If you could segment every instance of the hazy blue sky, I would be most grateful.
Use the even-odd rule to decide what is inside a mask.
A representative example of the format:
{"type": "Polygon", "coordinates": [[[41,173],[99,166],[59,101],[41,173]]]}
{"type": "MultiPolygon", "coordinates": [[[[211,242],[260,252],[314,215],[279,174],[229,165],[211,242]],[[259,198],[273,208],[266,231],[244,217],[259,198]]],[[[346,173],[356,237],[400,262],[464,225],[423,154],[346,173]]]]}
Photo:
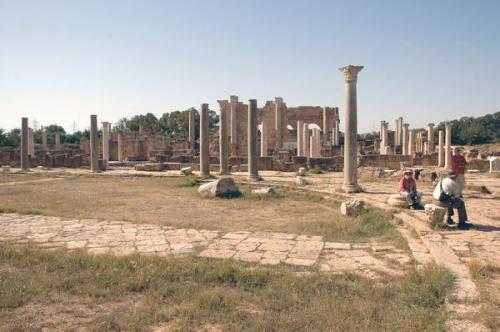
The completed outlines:
{"type": "Polygon", "coordinates": [[[88,1],[44,1],[0,0],[0,128],[20,127],[21,115],[37,120],[41,126],[59,122],[70,132],[75,121],[81,130],[89,126],[89,114],[96,113],[100,121],[112,121],[139,113],[152,112],[159,116],[166,111],[181,110],[205,102],[218,111],[217,99],[228,99],[230,94],[239,95],[242,101],[255,97],[260,105],[281,95],[289,106],[308,105],[339,106],[343,117],[343,75],[336,69],[344,64],[365,65],[358,82],[358,114],[360,131],[377,130],[380,119],[389,120],[392,129],[396,117],[401,115],[414,127],[467,115],[474,116],[500,111],[500,1],[314,1],[275,1],[271,0],[231,1],[148,1],[88,1]]]}

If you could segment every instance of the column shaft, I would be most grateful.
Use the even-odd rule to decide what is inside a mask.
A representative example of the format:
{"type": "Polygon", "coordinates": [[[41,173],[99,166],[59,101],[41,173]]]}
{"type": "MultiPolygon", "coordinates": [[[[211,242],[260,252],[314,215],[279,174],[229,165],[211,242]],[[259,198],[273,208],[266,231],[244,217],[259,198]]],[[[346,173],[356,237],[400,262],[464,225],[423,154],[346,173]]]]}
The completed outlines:
{"type": "Polygon", "coordinates": [[[231,155],[233,156],[237,156],[238,154],[238,140],[237,121],[238,97],[236,96],[230,96],[231,116],[230,122],[231,128],[230,127],[231,145],[231,155]]]}
{"type": "Polygon", "coordinates": [[[206,177],[210,176],[209,163],[209,123],[208,104],[201,104],[200,121],[200,171],[202,177],[206,177]]]}
{"type": "Polygon", "coordinates": [[[303,129],[304,123],[302,120],[298,120],[297,123],[297,156],[302,156],[304,155],[303,148],[303,129]]]}
{"type": "Polygon", "coordinates": [[[47,137],[47,133],[45,129],[42,129],[42,150],[44,151],[48,151],[47,137]]]}
{"type": "Polygon", "coordinates": [[[309,157],[310,155],[310,131],[308,127],[309,125],[308,123],[304,123],[303,128],[303,141],[304,149],[303,147],[304,156],[309,157]]]}
{"type": "Polygon", "coordinates": [[[22,171],[29,171],[30,166],[29,159],[29,137],[28,122],[28,118],[22,118],[21,135],[21,154],[20,158],[21,168],[22,171]]]}
{"type": "Polygon", "coordinates": [[[266,121],[264,119],[261,125],[261,154],[259,154],[263,157],[267,157],[268,155],[268,125],[266,121]]]}
{"type": "Polygon", "coordinates": [[[247,153],[248,163],[248,178],[251,180],[259,180],[258,166],[257,143],[257,101],[254,99],[250,99],[248,102],[248,149],[247,153]]]}
{"type": "Polygon", "coordinates": [[[444,165],[444,141],[443,130],[439,130],[438,133],[438,167],[443,167],[444,165]]]}
{"type": "Polygon", "coordinates": [[[187,112],[189,112],[188,117],[188,143],[189,149],[191,149],[193,154],[195,150],[195,112],[196,112],[194,108],[192,108],[192,109],[187,112]]]}
{"type": "Polygon", "coordinates": [[[402,135],[402,154],[404,155],[408,155],[408,151],[409,141],[408,143],[409,135],[409,124],[405,124],[407,123],[403,124],[402,135]]]}
{"type": "Polygon", "coordinates": [[[445,165],[444,167],[448,170],[452,169],[451,168],[451,157],[452,153],[451,148],[451,123],[447,122],[445,126],[446,131],[445,148],[445,165]]]}
{"type": "Polygon", "coordinates": [[[219,125],[219,150],[220,154],[219,159],[220,157],[220,173],[223,174],[229,173],[228,154],[228,136],[227,119],[226,110],[222,109],[220,110],[219,125]]]}
{"type": "Polygon", "coordinates": [[[332,144],[326,142],[331,142],[331,133],[332,129],[331,114],[331,109],[327,108],[328,107],[323,107],[323,140],[324,144],[332,144]]]}
{"type": "Polygon", "coordinates": [[[280,97],[276,97],[275,100],[275,120],[276,140],[276,150],[278,150],[282,148],[282,110],[283,99],[280,97]]]}
{"type": "Polygon", "coordinates": [[[90,147],[91,167],[91,171],[94,172],[100,172],[99,163],[98,140],[98,132],[97,119],[97,115],[91,115],[90,118],[91,122],[90,129],[90,147]]]}
{"type": "Polygon", "coordinates": [[[117,146],[118,154],[118,161],[122,162],[123,160],[124,162],[124,151],[123,132],[119,131],[118,134],[117,142],[118,148],[117,146]]]}

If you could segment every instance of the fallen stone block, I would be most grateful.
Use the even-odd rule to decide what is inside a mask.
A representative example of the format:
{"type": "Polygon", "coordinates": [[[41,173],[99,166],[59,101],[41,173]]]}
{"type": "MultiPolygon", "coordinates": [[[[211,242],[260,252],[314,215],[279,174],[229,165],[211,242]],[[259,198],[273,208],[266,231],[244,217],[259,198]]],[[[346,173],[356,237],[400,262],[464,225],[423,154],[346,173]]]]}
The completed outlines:
{"type": "Polygon", "coordinates": [[[189,176],[187,175],[192,175],[193,173],[192,167],[184,167],[180,169],[181,173],[184,175],[189,176]]]}
{"type": "Polygon", "coordinates": [[[409,205],[406,199],[399,194],[397,193],[395,194],[393,194],[389,195],[387,202],[390,206],[398,208],[409,208],[409,205]]]}
{"type": "Polygon", "coordinates": [[[307,185],[311,183],[304,177],[302,176],[297,176],[295,181],[297,185],[307,185]]]}
{"type": "Polygon", "coordinates": [[[271,187],[268,187],[264,188],[256,189],[252,190],[253,195],[254,194],[261,195],[268,195],[274,193],[274,189],[271,187]]]}
{"type": "Polygon", "coordinates": [[[198,193],[204,196],[211,197],[239,197],[241,194],[232,177],[222,177],[214,181],[201,185],[198,189],[198,193]]]}
{"type": "Polygon", "coordinates": [[[340,209],[341,214],[347,216],[357,216],[364,212],[365,208],[365,202],[360,200],[351,200],[353,201],[342,202],[340,209]]]}
{"type": "Polygon", "coordinates": [[[164,165],[161,163],[148,163],[144,165],[144,170],[147,171],[163,171],[164,169],[164,165]]]}
{"type": "Polygon", "coordinates": [[[306,176],[307,171],[305,167],[300,167],[297,173],[298,176],[306,176]]]}
{"type": "Polygon", "coordinates": [[[11,169],[11,167],[9,166],[2,166],[2,172],[5,173],[10,173],[11,169]]]}
{"type": "Polygon", "coordinates": [[[433,226],[437,226],[443,224],[444,217],[446,213],[447,209],[433,204],[425,204],[424,208],[427,216],[428,222],[433,226]]]}

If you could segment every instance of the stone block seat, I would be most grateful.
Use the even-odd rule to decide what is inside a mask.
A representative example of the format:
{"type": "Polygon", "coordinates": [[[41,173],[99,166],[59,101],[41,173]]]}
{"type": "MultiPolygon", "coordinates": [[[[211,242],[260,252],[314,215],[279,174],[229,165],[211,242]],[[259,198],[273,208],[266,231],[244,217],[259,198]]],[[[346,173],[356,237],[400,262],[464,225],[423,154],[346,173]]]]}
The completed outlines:
{"type": "Polygon", "coordinates": [[[390,206],[398,208],[401,208],[408,209],[409,207],[408,203],[405,198],[400,195],[399,193],[397,193],[389,195],[387,202],[390,206]]]}

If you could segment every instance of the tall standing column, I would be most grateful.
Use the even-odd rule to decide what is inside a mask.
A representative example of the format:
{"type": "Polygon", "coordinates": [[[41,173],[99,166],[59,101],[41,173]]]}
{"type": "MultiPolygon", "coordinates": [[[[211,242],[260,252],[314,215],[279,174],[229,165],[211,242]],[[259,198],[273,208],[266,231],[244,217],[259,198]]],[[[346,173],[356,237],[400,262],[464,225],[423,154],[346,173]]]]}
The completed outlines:
{"type": "Polygon", "coordinates": [[[356,88],[358,74],[363,68],[363,66],[355,66],[349,65],[338,69],[344,73],[345,87],[345,121],[344,154],[344,181],[341,189],[348,192],[358,192],[361,190],[357,182],[357,93],[356,88]]]}
{"type": "Polygon", "coordinates": [[[23,117],[22,119],[21,134],[21,154],[20,158],[21,168],[22,171],[29,171],[29,137],[28,122],[28,118],[23,117]]]}
{"type": "Polygon", "coordinates": [[[304,123],[303,128],[303,144],[304,148],[303,153],[304,151],[304,156],[309,157],[310,155],[310,134],[309,125],[308,123],[304,123]]]}
{"type": "Polygon", "coordinates": [[[34,150],[35,152],[34,145],[34,132],[32,128],[28,128],[28,152],[31,157],[34,158],[34,150]]]}
{"type": "Polygon", "coordinates": [[[120,162],[124,161],[124,150],[123,137],[123,133],[122,131],[118,131],[117,145],[119,146],[117,147],[118,153],[118,161],[120,161],[120,162]]]}
{"type": "Polygon", "coordinates": [[[385,121],[381,121],[381,139],[380,154],[386,154],[386,146],[388,146],[388,122],[385,121]]]}
{"type": "Polygon", "coordinates": [[[248,140],[248,149],[247,153],[248,163],[248,180],[259,180],[258,166],[257,143],[257,101],[254,99],[250,99],[248,102],[248,140]]]}
{"type": "Polygon", "coordinates": [[[408,144],[409,132],[409,125],[408,123],[404,123],[403,125],[402,134],[402,154],[404,155],[408,155],[408,150],[409,142],[408,144]]]}
{"type": "Polygon", "coordinates": [[[434,153],[435,149],[434,128],[434,123],[429,123],[428,126],[427,140],[428,142],[428,154],[434,153]]]}
{"type": "Polygon", "coordinates": [[[220,110],[219,125],[219,148],[220,156],[219,154],[220,162],[220,174],[225,174],[229,173],[228,154],[228,136],[227,119],[226,110],[222,109],[220,110]]]}
{"type": "Polygon", "coordinates": [[[55,134],[55,149],[56,151],[60,151],[61,149],[61,144],[60,133],[58,130],[55,134]]]}
{"type": "Polygon", "coordinates": [[[45,129],[43,127],[42,129],[42,150],[44,151],[48,151],[47,137],[47,133],[45,129]]]}
{"type": "Polygon", "coordinates": [[[191,149],[191,150],[194,155],[195,149],[195,115],[196,109],[192,108],[187,112],[189,112],[188,117],[188,141],[189,149],[191,149]]]}
{"type": "Polygon", "coordinates": [[[445,147],[445,165],[444,167],[448,170],[452,169],[451,168],[451,124],[452,123],[448,122],[445,125],[446,132],[445,147]]]}
{"type": "Polygon", "coordinates": [[[238,135],[237,126],[237,114],[238,100],[238,96],[230,96],[231,117],[230,121],[231,125],[230,131],[231,141],[231,156],[237,156],[238,154],[238,140],[237,133],[238,135]]]}
{"type": "Polygon", "coordinates": [[[282,114],[283,102],[283,98],[279,97],[275,97],[275,119],[276,141],[276,150],[277,150],[281,149],[283,145],[282,138],[282,114]]]}
{"type": "Polygon", "coordinates": [[[316,130],[314,127],[312,130],[312,134],[309,138],[309,148],[310,146],[309,153],[309,157],[311,158],[315,158],[316,142],[315,140],[316,130]]]}
{"type": "Polygon", "coordinates": [[[111,124],[108,122],[102,122],[102,146],[103,166],[104,171],[108,168],[109,160],[109,150],[110,132],[110,128],[111,124]]]}
{"type": "Polygon", "coordinates": [[[302,156],[304,155],[303,148],[303,128],[304,124],[303,120],[298,120],[297,123],[297,156],[302,156]]]}
{"type": "Polygon", "coordinates": [[[200,121],[200,171],[202,177],[210,177],[209,162],[209,123],[208,104],[201,104],[200,121]]]}
{"type": "Polygon", "coordinates": [[[261,157],[267,157],[268,155],[268,125],[266,121],[264,119],[261,125],[261,151],[260,153],[261,157]]]}
{"type": "Polygon", "coordinates": [[[409,136],[408,143],[408,155],[412,156],[413,158],[415,151],[415,136],[413,131],[411,129],[408,133],[408,138],[409,136]]]}
{"type": "Polygon", "coordinates": [[[438,167],[443,167],[444,165],[444,141],[443,130],[439,130],[438,133],[438,167]]]}
{"type": "Polygon", "coordinates": [[[323,141],[326,145],[328,141],[331,146],[331,136],[332,128],[331,113],[331,109],[327,107],[323,107],[323,135],[323,141]]]}
{"type": "Polygon", "coordinates": [[[100,172],[99,164],[98,139],[98,134],[97,115],[91,115],[90,118],[91,122],[90,129],[90,147],[91,167],[91,171],[96,173],[100,172]]]}

